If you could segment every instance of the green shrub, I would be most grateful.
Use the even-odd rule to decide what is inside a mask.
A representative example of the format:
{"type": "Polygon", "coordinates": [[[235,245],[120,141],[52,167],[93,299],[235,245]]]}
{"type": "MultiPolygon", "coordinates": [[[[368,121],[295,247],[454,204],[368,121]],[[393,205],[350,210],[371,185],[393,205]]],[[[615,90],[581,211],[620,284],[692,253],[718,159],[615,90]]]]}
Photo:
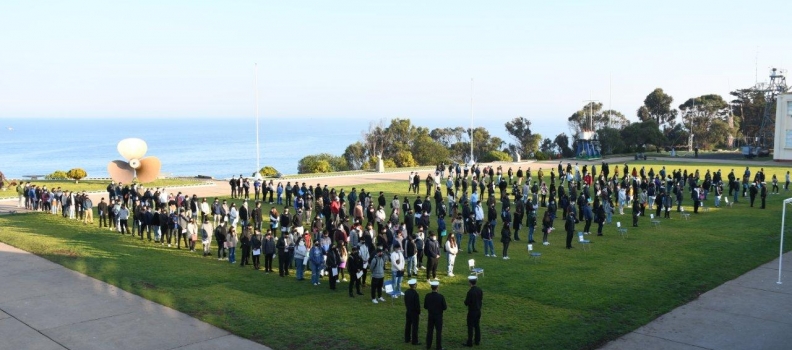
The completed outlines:
{"type": "Polygon", "coordinates": [[[392,160],[391,159],[387,159],[383,161],[385,169],[386,168],[397,168],[397,167],[396,163],[392,160]]]}
{"type": "Polygon", "coordinates": [[[534,158],[538,161],[548,160],[549,158],[550,157],[546,154],[540,151],[538,151],[534,153],[534,158]]]}
{"type": "Polygon", "coordinates": [[[85,170],[80,168],[74,168],[70,170],[66,173],[66,174],[68,178],[75,180],[75,183],[77,183],[82,179],[88,176],[85,170]]]}
{"type": "Polygon", "coordinates": [[[399,167],[413,167],[417,166],[417,164],[413,157],[411,151],[404,150],[399,152],[394,156],[393,162],[399,167]]]}
{"type": "Polygon", "coordinates": [[[496,162],[494,161],[510,162],[512,161],[512,157],[507,153],[501,151],[493,150],[484,155],[481,160],[481,162],[496,162]]]}
{"type": "Polygon", "coordinates": [[[263,177],[277,177],[280,173],[273,167],[269,166],[265,166],[260,169],[259,172],[263,177]]]}
{"type": "Polygon", "coordinates": [[[50,180],[62,180],[69,179],[69,177],[66,172],[59,170],[57,170],[52,173],[48,175],[45,176],[45,179],[50,180]]]}

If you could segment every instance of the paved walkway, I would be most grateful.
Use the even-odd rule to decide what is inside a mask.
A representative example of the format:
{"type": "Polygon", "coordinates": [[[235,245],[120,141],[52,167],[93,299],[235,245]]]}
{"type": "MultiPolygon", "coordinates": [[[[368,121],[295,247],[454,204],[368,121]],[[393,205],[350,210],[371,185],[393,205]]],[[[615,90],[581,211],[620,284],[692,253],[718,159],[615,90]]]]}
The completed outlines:
{"type": "Polygon", "coordinates": [[[778,285],[778,259],[768,263],[701,295],[698,299],[675,309],[644,326],[620,338],[605,345],[602,349],[611,350],[630,349],[653,350],[748,349],[754,350],[771,349],[792,349],[792,252],[786,252],[783,257],[783,267],[782,284],[778,285]]]}
{"type": "Polygon", "coordinates": [[[269,349],[264,346],[242,338],[169,308],[147,300],[113,286],[68,269],[32,254],[4,244],[0,243],[0,318],[0,349],[148,349],[218,350],[269,349]]]}

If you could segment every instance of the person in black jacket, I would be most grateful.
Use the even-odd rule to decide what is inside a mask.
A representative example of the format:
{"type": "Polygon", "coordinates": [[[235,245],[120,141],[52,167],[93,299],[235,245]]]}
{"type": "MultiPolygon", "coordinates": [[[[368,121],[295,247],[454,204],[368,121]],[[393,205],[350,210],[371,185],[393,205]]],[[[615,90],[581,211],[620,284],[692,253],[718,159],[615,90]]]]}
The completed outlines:
{"type": "Polygon", "coordinates": [[[279,277],[289,276],[289,255],[290,237],[284,232],[278,240],[276,244],[276,248],[278,253],[279,263],[279,277]]]}
{"type": "Polygon", "coordinates": [[[341,259],[340,254],[337,247],[336,247],[335,243],[331,243],[329,251],[327,253],[327,257],[325,263],[329,280],[329,286],[331,290],[336,290],[336,282],[338,278],[338,272],[337,270],[339,267],[341,259]],[[333,274],[333,269],[336,269],[336,274],[333,274]]]}
{"type": "Polygon", "coordinates": [[[271,229],[266,231],[265,239],[263,243],[263,249],[262,253],[265,258],[265,272],[268,273],[273,272],[272,265],[274,256],[277,251],[273,237],[271,229]]]}
{"type": "Polygon", "coordinates": [[[510,223],[511,222],[507,221],[503,223],[503,227],[501,233],[501,241],[503,245],[503,259],[505,260],[509,260],[508,253],[508,251],[509,245],[511,241],[511,236],[510,223]]]}
{"type": "Polygon", "coordinates": [[[573,248],[571,244],[575,229],[575,224],[576,220],[575,215],[573,210],[569,210],[567,216],[565,220],[565,229],[567,233],[566,242],[566,248],[571,249],[573,248]]]}
{"type": "MultiPolygon", "coordinates": [[[[217,252],[218,260],[222,260],[226,258],[226,253],[225,246],[227,231],[224,222],[221,222],[216,228],[214,232],[215,238],[218,245],[218,250],[217,252]]],[[[177,240],[177,246],[178,244],[178,238],[177,240]]]]}
{"type": "Polygon", "coordinates": [[[414,345],[421,345],[418,341],[418,328],[420,312],[421,308],[420,303],[420,297],[416,289],[417,279],[412,279],[408,281],[409,288],[405,293],[404,299],[406,310],[406,320],[404,333],[405,343],[410,343],[414,345]]]}
{"type": "Polygon", "coordinates": [[[433,231],[430,231],[430,239],[425,243],[424,248],[424,253],[427,258],[427,263],[426,270],[427,280],[429,280],[431,275],[432,279],[436,279],[436,272],[440,255],[440,250],[436,235],[433,231]]]}
{"type": "Polygon", "coordinates": [[[483,292],[480,288],[476,286],[477,282],[477,276],[469,276],[468,279],[470,285],[470,289],[467,293],[464,303],[468,307],[467,320],[467,327],[468,335],[467,342],[461,345],[471,348],[475,342],[475,345],[479,345],[481,340],[480,324],[481,312],[483,297],[483,292]]]}
{"type": "Polygon", "coordinates": [[[353,293],[353,284],[356,289],[357,295],[363,295],[360,289],[361,287],[361,282],[359,277],[358,279],[357,273],[363,269],[363,260],[360,255],[359,251],[359,247],[356,246],[352,248],[352,253],[349,257],[346,264],[350,276],[350,280],[348,289],[350,297],[354,297],[353,293]]]}
{"type": "Polygon", "coordinates": [[[259,270],[260,268],[260,258],[262,253],[262,236],[260,231],[256,230],[250,241],[250,245],[253,253],[253,259],[252,257],[254,269],[259,270]],[[258,254],[255,253],[258,252],[258,254]]]}
{"type": "Polygon", "coordinates": [[[242,255],[240,265],[240,267],[244,267],[245,265],[249,265],[249,258],[251,250],[251,245],[250,228],[243,228],[243,234],[240,239],[242,250],[242,255]]]}
{"type": "Polygon", "coordinates": [[[447,309],[447,305],[444,296],[438,292],[439,285],[439,281],[433,281],[430,283],[432,292],[427,295],[424,300],[424,308],[427,309],[428,317],[428,325],[426,339],[426,345],[427,349],[431,349],[433,334],[436,330],[436,349],[442,349],[442,338],[443,316],[443,312],[447,309]]]}

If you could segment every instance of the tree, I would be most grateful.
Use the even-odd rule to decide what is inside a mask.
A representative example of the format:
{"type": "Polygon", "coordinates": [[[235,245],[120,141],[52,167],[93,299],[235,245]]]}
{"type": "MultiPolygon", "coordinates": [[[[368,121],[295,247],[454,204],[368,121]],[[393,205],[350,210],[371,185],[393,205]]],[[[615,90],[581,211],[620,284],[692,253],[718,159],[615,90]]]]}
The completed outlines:
{"type": "Polygon", "coordinates": [[[553,153],[554,144],[553,143],[549,138],[545,138],[542,142],[541,146],[539,147],[539,151],[545,154],[549,154],[553,153]]]}
{"type": "Polygon", "coordinates": [[[464,127],[446,128],[437,128],[432,130],[429,135],[433,140],[441,144],[447,148],[451,148],[452,145],[461,142],[466,132],[464,127]]]}
{"type": "Polygon", "coordinates": [[[270,166],[264,166],[259,170],[259,174],[264,177],[277,177],[281,174],[274,167],[270,166]]]}
{"type": "Polygon", "coordinates": [[[581,131],[592,131],[601,129],[607,127],[615,128],[620,130],[630,124],[623,114],[617,111],[611,110],[603,110],[603,104],[596,102],[590,102],[571,115],[568,119],[568,126],[576,139],[581,131]]]}
{"type": "Polygon", "coordinates": [[[417,137],[413,144],[412,154],[416,162],[421,165],[436,165],[447,161],[449,157],[450,153],[447,147],[434,140],[428,135],[422,135],[417,137]]]}
{"type": "Polygon", "coordinates": [[[520,149],[522,155],[527,155],[531,154],[537,150],[541,139],[541,135],[533,133],[530,128],[532,123],[526,118],[520,116],[513,119],[505,124],[506,130],[515,141],[515,145],[520,149]]]}
{"type": "Polygon", "coordinates": [[[716,120],[725,121],[731,115],[730,106],[720,95],[710,94],[689,99],[679,107],[683,117],[684,125],[694,135],[694,144],[698,147],[708,149],[717,144],[725,144],[729,134],[733,135],[735,128],[727,128],[726,133],[722,129],[722,125],[718,126],[721,130],[711,132],[710,128],[716,120]]]}
{"type": "Polygon", "coordinates": [[[298,163],[298,173],[302,174],[309,173],[322,173],[334,171],[344,171],[349,169],[345,158],[325,153],[314,155],[310,155],[302,158],[298,163]]]}
{"type": "Polygon", "coordinates": [[[601,154],[605,155],[622,153],[626,152],[626,146],[618,129],[605,127],[597,130],[597,138],[600,142],[601,154]]]}
{"type": "MultiPolygon", "coordinates": [[[[734,96],[734,100],[731,101],[732,114],[734,118],[731,125],[736,128],[735,135],[737,137],[752,138],[746,143],[753,143],[753,138],[759,136],[766,102],[765,94],[760,90],[752,88],[740,89],[730,92],[730,95],[734,96]]],[[[774,128],[775,124],[770,126],[774,128]]]]}
{"type": "Polygon", "coordinates": [[[482,159],[479,160],[482,162],[512,162],[512,157],[508,153],[496,150],[493,150],[484,155],[482,159]]]}
{"type": "Polygon", "coordinates": [[[627,146],[637,146],[638,150],[643,150],[647,144],[649,144],[657,146],[662,145],[665,139],[657,124],[654,120],[648,120],[646,121],[637,123],[633,123],[623,129],[620,133],[622,138],[627,146]]]}
{"type": "Polygon", "coordinates": [[[69,178],[75,180],[75,183],[77,183],[82,179],[88,176],[85,170],[80,168],[74,168],[69,170],[66,174],[69,178]]]}
{"type": "Polygon", "coordinates": [[[397,167],[414,167],[418,165],[413,158],[412,153],[407,150],[401,150],[394,156],[393,160],[397,167]]]}
{"type": "Polygon", "coordinates": [[[384,118],[377,122],[371,122],[368,131],[362,133],[363,143],[369,156],[372,157],[380,157],[391,142],[390,136],[386,131],[384,118]]]}
{"type": "Polygon", "coordinates": [[[672,128],[678,113],[676,109],[672,109],[671,105],[674,98],[667,94],[660,88],[656,88],[645,98],[644,103],[637,111],[638,118],[642,121],[653,120],[660,126],[665,128],[670,127],[672,128]]]}
{"type": "Polygon", "coordinates": [[[59,170],[57,170],[52,173],[48,175],[45,176],[45,179],[50,180],[64,180],[69,178],[69,177],[66,172],[59,170]]]}
{"type": "Polygon", "coordinates": [[[568,136],[564,133],[558,134],[553,142],[554,142],[558,149],[560,154],[564,157],[574,157],[574,151],[570,148],[569,144],[569,140],[568,136]]]}
{"type": "Polygon", "coordinates": [[[345,150],[343,156],[345,159],[351,170],[357,170],[361,169],[369,157],[369,155],[364,144],[358,141],[348,146],[345,150]]]}

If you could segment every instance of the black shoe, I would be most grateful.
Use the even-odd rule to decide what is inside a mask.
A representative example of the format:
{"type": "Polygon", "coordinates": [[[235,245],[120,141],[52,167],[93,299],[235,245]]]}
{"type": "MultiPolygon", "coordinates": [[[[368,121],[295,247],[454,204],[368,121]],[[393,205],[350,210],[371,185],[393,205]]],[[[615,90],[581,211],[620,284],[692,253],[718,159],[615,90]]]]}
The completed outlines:
{"type": "Polygon", "coordinates": [[[353,294],[349,294],[350,299],[351,298],[354,298],[354,295],[353,294]]]}
{"type": "Polygon", "coordinates": [[[604,235],[600,233],[598,234],[596,235],[598,236],[602,236],[604,235]]]}
{"type": "Polygon", "coordinates": [[[465,347],[471,347],[474,346],[470,343],[462,343],[461,345],[465,347]]]}
{"type": "Polygon", "coordinates": [[[414,343],[411,344],[413,345],[422,345],[422,343],[418,342],[414,343]]]}
{"type": "Polygon", "coordinates": [[[357,294],[360,295],[364,295],[364,294],[358,291],[357,294]]]}

